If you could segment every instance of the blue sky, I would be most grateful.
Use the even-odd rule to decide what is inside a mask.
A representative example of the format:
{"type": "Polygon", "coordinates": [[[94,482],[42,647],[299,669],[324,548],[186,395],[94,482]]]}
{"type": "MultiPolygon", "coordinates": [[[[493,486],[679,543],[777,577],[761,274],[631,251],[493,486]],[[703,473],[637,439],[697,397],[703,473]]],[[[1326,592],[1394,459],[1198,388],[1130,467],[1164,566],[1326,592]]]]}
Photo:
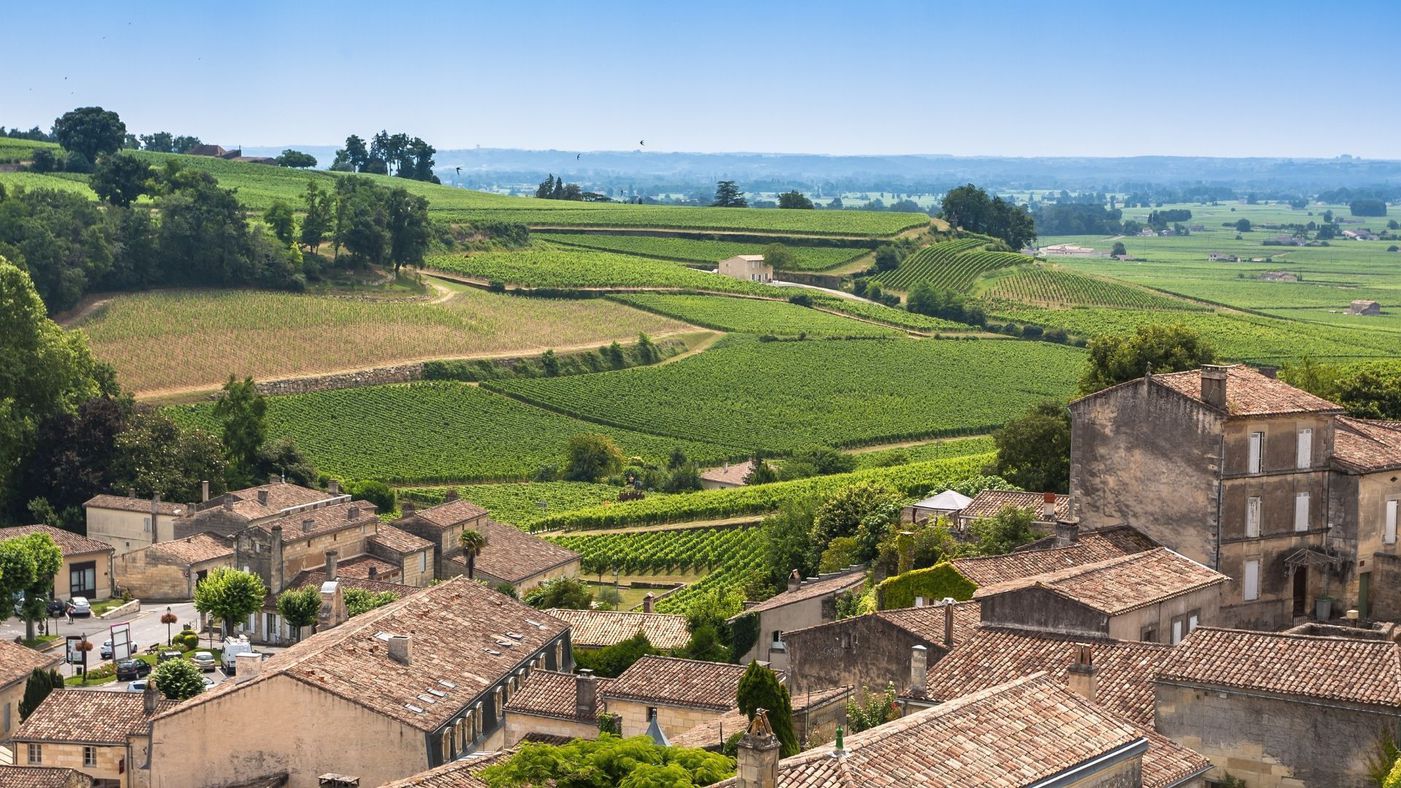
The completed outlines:
{"type": "Polygon", "coordinates": [[[118,111],[133,132],[168,130],[231,145],[336,144],[348,134],[388,128],[422,136],[441,149],[476,146],[575,149],[632,149],[641,138],[654,150],[803,152],[843,154],[943,153],[960,155],[1089,156],[1157,154],[1401,158],[1401,101],[1393,96],[1401,65],[1395,51],[1401,1],[1359,0],[1345,4],[1192,0],[1136,2],[878,2],[510,2],[139,2],[18,3],[3,12],[8,76],[0,82],[0,125],[45,127],[71,107],[96,104],[118,111]]]}

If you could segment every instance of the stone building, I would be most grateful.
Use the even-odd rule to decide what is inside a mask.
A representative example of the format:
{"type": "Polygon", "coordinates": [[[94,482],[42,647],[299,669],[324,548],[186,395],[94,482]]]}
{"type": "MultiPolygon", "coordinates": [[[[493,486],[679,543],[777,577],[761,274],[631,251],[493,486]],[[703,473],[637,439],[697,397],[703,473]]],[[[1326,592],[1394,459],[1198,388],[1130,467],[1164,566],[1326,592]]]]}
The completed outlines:
{"type": "Polygon", "coordinates": [[[70,768],[90,776],[98,788],[124,788],[147,785],[133,771],[147,759],[150,722],[154,716],[175,707],[177,703],[159,698],[154,685],[148,684],[146,691],[141,694],[95,690],[54,689],[12,736],[16,764],[28,766],[52,766],[70,768]]]}
{"type": "Polygon", "coordinates": [[[12,732],[20,723],[19,704],[23,698],[28,678],[35,669],[46,670],[56,669],[61,665],[62,655],[57,652],[41,652],[8,640],[0,640],[0,741],[8,740],[12,732]]]}
{"type": "Polygon", "coordinates": [[[189,507],[186,514],[173,523],[173,538],[181,538],[202,532],[231,537],[251,525],[349,501],[352,497],[341,493],[337,482],[332,481],[326,491],[317,490],[286,482],[274,477],[267,484],[228,492],[212,498],[206,495],[201,503],[189,507]]]}
{"type": "Polygon", "coordinates": [[[1371,300],[1352,300],[1346,312],[1348,315],[1376,316],[1381,314],[1381,309],[1378,302],[1371,300]]]}
{"type": "MultiPolygon", "coordinates": [[[[323,592],[323,612],[314,626],[316,631],[324,631],[343,622],[349,614],[339,615],[339,610],[344,607],[344,595],[353,589],[374,594],[387,593],[398,599],[420,592],[423,587],[403,585],[395,582],[370,578],[357,573],[346,573],[344,564],[338,561],[335,551],[328,551],[324,566],[299,572],[287,585],[283,591],[311,587],[323,592]],[[338,604],[326,596],[340,594],[341,600],[338,604]],[[336,587],[331,591],[324,586],[328,582],[334,582],[336,587]]],[[[255,615],[246,631],[252,642],[273,645],[283,645],[300,641],[313,632],[310,627],[298,632],[277,610],[278,594],[269,592],[265,598],[261,615],[255,615]]],[[[363,560],[351,562],[351,570],[367,566],[372,574],[376,568],[375,564],[363,560]]],[[[378,573],[377,577],[398,577],[389,573],[378,573]]]]}
{"type": "MultiPolygon", "coordinates": [[[[487,518],[476,523],[474,529],[486,536],[487,543],[474,561],[476,579],[494,585],[508,584],[521,596],[548,580],[564,577],[573,577],[579,575],[581,560],[579,554],[510,525],[497,523],[487,518]]],[[[457,555],[444,559],[448,576],[467,574],[467,565],[459,544],[457,555]]]]}
{"type": "Polygon", "coordinates": [[[213,788],[253,780],[284,780],[287,788],[315,788],[320,775],[333,773],[369,786],[409,777],[476,751],[498,749],[504,737],[503,709],[534,670],[570,671],[573,666],[567,625],[543,613],[464,578],[445,581],[313,636],[247,670],[241,664],[238,676],[153,718],[150,768],[151,788],[213,788]]]}
{"type": "Polygon", "coordinates": [[[1383,732],[1401,727],[1401,648],[1396,642],[1202,628],[1166,656],[1155,678],[1157,731],[1206,756],[1216,767],[1210,776],[1220,779],[1227,773],[1252,787],[1303,786],[1358,788],[1375,785],[1366,766],[1383,732]]]}
{"type": "Polygon", "coordinates": [[[53,580],[52,599],[70,599],[75,596],[82,596],[91,600],[106,600],[113,594],[113,565],[115,550],[109,543],[83,536],[47,525],[28,525],[0,529],[0,542],[38,532],[50,536],[62,552],[62,563],[53,580]]]}
{"type": "Polygon", "coordinates": [[[1259,628],[1277,628],[1309,613],[1339,567],[1328,541],[1330,465],[1338,406],[1245,367],[1205,366],[1199,371],[1154,375],[1120,384],[1072,402],[1071,488],[1083,524],[1091,528],[1128,523],[1171,549],[1231,577],[1221,602],[1222,623],[1259,628]]]}
{"type": "Polygon", "coordinates": [[[1333,471],[1330,487],[1330,518],[1333,528],[1330,540],[1334,553],[1345,557],[1353,570],[1346,572],[1339,585],[1328,589],[1340,602],[1332,612],[1336,615],[1349,609],[1357,609],[1361,619],[1401,620],[1401,554],[1397,550],[1398,510],[1401,506],[1401,423],[1339,417],[1335,429],[1333,471]]]}
{"type": "Polygon", "coordinates": [[[653,721],[666,737],[675,736],[737,708],[737,689],[747,666],[648,655],[642,657],[599,693],[609,713],[620,716],[622,736],[644,735],[653,721]]]}
{"type": "Polygon", "coordinates": [[[1214,624],[1218,615],[1222,587],[1230,579],[1175,552],[1159,548],[982,587],[976,592],[982,624],[1120,639],[1176,643],[1201,624],[1214,624]]]}
{"type": "Polygon", "coordinates": [[[732,256],[718,263],[718,273],[723,276],[744,281],[767,283],[773,282],[774,270],[771,264],[766,263],[763,255],[747,254],[732,256]]]}
{"type": "Polygon", "coordinates": [[[599,717],[604,710],[601,693],[613,683],[612,679],[595,677],[586,669],[574,675],[538,669],[524,682],[505,706],[505,729],[503,746],[509,747],[533,735],[566,738],[595,738],[600,734],[599,717]]]}
{"type": "Polygon", "coordinates": [[[1067,525],[1058,535],[1025,545],[1008,554],[957,558],[950,562],[959,573],[979,587],[988,586],[1145,551],[1160,545],[1132,527],[1119,526],[1089,531],[1067,525]]]}
{"type": "MultiPolygon", "coordinates": [[[[791,699],[793,728],[795,736],[800,746],[806,748],[820,745],[834,740],[836,727],[847,725],[846,704],[856,696],[852,687],[836,687],[827,689],[794,692],[791,699]]],[[[721,716],[697,726],[669,740],[670,746],[702,749],[722,753],[727,739],[748,727],[751,721],[744,712],[736,708],[721,716]]]]}
{"type": "Polygon", "coordinates": [[[468,501],[455,497],[440,505],[420,510],[410,502],[401,503],[401,517],[393,522],[396,527],[433,543],[434,570],[437,577],[444,578],[461,574],[465,571],[460,560],[448,565],[454,559],[461,559],[463,552],[460,535],[466,530],[484,531],[483,524],[488,521],[488,514],[486,510],[468,501]]]}
{"type": "Polygon", "coordinates": [[[764,601],[747,605],[743,612],[731,618],[731,622],[749,616],[757,617],[757,637],[754,645],[743,655],[737,655],[737,661],[746,664],[752,660],[767,662],[778,670],[787,669],[788,657],[783,632],[801,629],[836,620],[836,598],[840,595],[858,590],[865,584],[866,574],[865,568],[856,568],[805,580],[799,577],[796,569],[790,577],[786,590],[764,601]]]}
{"type": "Polygon", "coordinates": [[[120,586],[134,597],[149,601],[188,600],[192,598],[196,586],[216,567],[233,567],[234,550],[231,539],[208,533],[198,533],[188,537],[161,542],[123,554],[116,560],[116,575],[120,586]]]}
{"type": "Polygon", "coordinates": [[[1045,533],[1051,533],[1057,521],[1068,521],[1072,515],[1070,497],[1051,493],[995,490],[989,489],[980,492],[955,515],[954,525],[962,532],[976,520],[995,517],[1010,509],[1023,509],[1033,512],[1033,526],[1045,533]]]}
{"type": "Polygon", "coordinates": [[[166,541],[175,537],[175,521],[188,513],[189,507],[185,505],[162,502],[158,496],[150,499],[103,494],[95,496],[84,503],[87,537],[107,543],[115,549],[116,555],[139,549],[160,541],[166,541]]]}

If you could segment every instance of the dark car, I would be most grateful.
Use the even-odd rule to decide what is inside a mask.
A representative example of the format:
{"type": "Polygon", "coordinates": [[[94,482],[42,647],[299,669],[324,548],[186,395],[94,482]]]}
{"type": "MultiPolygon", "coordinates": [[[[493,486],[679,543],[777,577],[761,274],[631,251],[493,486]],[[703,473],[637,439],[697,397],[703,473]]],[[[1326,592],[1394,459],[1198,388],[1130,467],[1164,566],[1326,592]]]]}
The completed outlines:
{"type": "Polygon", "coordinates": [[[145,661],[132,659],[123,660],[117,664],[116,673],[117,680],[122,681],[132,681],[147,676],[152,670],[151,665],[145,661]]]}
{"type": "Polygon", "coordinates": [[[180,651],[172,650],[161,650],[158,655],[157,660],[158,663],[173,659],[177,659],[181,658],[182,654],[180,651]]]}
{"type": "Polygon", "coordinates": [[[66,605],[62,600],[56,599],[52,599],[47,604],[47,612],[50,617],[55,618],[63,616],[66,609],[66,605]]]}

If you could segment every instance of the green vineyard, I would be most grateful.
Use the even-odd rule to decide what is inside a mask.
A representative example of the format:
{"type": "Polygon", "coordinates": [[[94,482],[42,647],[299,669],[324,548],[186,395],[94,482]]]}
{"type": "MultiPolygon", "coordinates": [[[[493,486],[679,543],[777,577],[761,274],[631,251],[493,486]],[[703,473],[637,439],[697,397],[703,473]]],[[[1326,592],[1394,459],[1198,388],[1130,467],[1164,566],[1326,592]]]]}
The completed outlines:
{"type": "Polygon", "coordinates": [[[892,272],[879,277],[882,284],[895,289],[908,291],[918,284],[928,284],[936,288],[961,292],[969,291],[977,279],[987,272],[1031,262],[1032,258],[1017,253],[989,251],[979,249],[986,241],[982,239],[966,238],[936,244],[922,249],[908,257],[892,272]]]}
{"type": "Polygon", "coordinates": [[[784,302],[719,296],[640,294],[612,296],[613,300],[655,314],[674,318],[694,325],[721,331],[790,337],[801,335],[846,337],[893,336],[896,330],[784,302]]]}
{"type": "MultiPolygon", "coordinates": [[[[713,266],[721,260],[737,255],[763,253],[764,244],[746,242],[650,236],[614,235],[587,233],[550,234],[540,233],[532,237],[570,246],[581,247],[686,263],[713,266]]],[[[862,247],[804,246],[788,246],[797,263],[792,270],[825,270],[849,261],[869,251],[862,247]]]]}
{"type": "Polygon", "coordinates": [[[1152,310],[1197,310],[1205,308],[1183,300],[1172,299],[1141,288],[1088,276],[1070,271],[1049,269],[1041,266],[1019,268],[997,277],[982,294],[983,298],[1055,307],[1092,306],[1152,310]]]}
{"type": "Polygon", "coordinates": [[[762,551],[762,542],[757,529],[750,527],[720,527],[653,531],[598,535],[556,535],[547,537],[552,541],[581,555],[581,570],[586,575],[620,574],[627,575],[650,574],[679,574],[698,573],[732,566],[735,562],[748,563],[757,546],[762,551]]]}

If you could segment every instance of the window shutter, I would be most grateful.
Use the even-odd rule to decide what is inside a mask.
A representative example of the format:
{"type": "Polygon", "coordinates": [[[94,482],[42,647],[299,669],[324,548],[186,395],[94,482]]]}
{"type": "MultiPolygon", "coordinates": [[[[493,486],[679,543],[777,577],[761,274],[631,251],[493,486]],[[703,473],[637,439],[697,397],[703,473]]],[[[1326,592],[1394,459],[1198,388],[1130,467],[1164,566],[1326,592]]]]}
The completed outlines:
{"type": "Polygon", "coordinates": [[[1259,598],[1259,560],[1249,560],[1244,563],[1243,598],[1247,601],[1252,601],[1259,598]]]}
{"type": "Polygon", "coordinates": [[[1306,492],[1296,494],[1296,498],[1294,522],[1294,529],[1297,531],[1305,531],[1309,529],[1309,514],[1310,494],[1306,492]]]}
{"type": "Polygon", "coordinates": [[[1296,466],[1300,469],[1306,469],[1312,466],[1312,461],[1313,430],[1309,428],[1299,429],[1297,440],[1297,458],[1296,466]]]}
{"type": "Polygon", "coordinates": [[[1248,499],[1247,505],[1246,532],[1246,537],[1258,537],[1260,533],[1261,505],[1261,498],[1257,496],[1253,496],[1248,499]]]}
{"type": "Polygon", "coordinates": [[[1249,440],[1248,473],[1261,473],[1261,463],[1263,436],[1263,432],[1251,432],[1249,440]]]}
{"type": "Polygon", "coordinates": [[[1384,542],[1387,544],[1395,544],[1397,540],[1398,500],[1390,500],[1386,502],[1385,517],[1385,525],[1384,542]]]}

